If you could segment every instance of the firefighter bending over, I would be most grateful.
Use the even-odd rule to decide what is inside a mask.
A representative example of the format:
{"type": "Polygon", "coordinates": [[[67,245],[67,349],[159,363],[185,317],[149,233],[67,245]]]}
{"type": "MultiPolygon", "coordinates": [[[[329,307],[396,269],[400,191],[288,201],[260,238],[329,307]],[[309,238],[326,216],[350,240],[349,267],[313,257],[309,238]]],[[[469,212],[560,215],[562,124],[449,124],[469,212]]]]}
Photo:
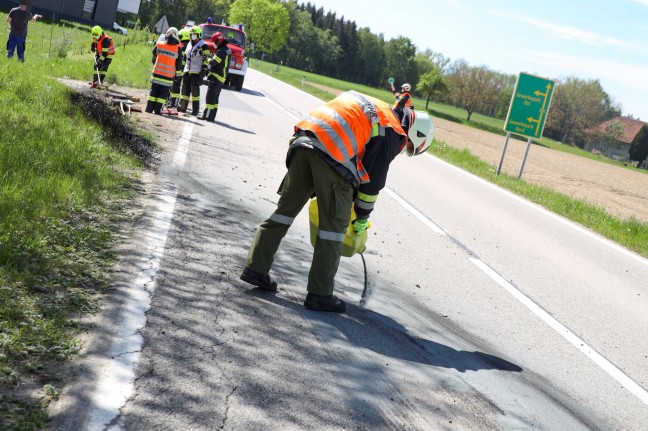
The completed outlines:
{"type": "MultiPolygon", "coordinates": [[[[277,249],[295,218],[314,193],[317,197],[319,224],[312,262],[308,277],[305,307],[319,311],[344,312],[346,308],[345,302],[333,295],[335,280],[341,254],[341,245],[350,222],[358,235],[367,229],[369,217],[377,200],[379,191],[384,188],[390,164],[398,154],[405,152],[410,156],[426,152],[433,138],[434,127],[430,116],[425,112],[414,111],[407,108],[395,111],[387,103],[354,91],[347,91],[311,113],[296,124],[287,155],[287,172],[282,183],[276,211],[258,227],[240,279],[267,291],[277,291],[277,284],[269,275],[277,249]],[[357,215],[357,220],[350,220],[352,204],[357,215]]],[[[299,266],[299,261],[292,264],[299,266]]]]}

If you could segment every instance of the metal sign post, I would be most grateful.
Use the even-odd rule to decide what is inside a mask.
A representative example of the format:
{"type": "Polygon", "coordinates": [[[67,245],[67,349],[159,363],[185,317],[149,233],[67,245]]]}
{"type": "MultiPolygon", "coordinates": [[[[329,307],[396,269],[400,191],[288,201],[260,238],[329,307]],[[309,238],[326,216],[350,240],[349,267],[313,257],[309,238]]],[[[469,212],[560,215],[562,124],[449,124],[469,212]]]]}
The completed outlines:
{"type": "Polygon", "coordinates": [[[507,132],[505,141],[502,153],[498,167],[496,172],[496,176],[500,174],[504,159],[506,151],[510,136],[510,132],[507,132]]]}
{"type": "Polygon", "coordinates": [[[528,137],[527,145],[524,157],[518,176],[520,179],[525,164],[532,138],[540,138],[542,135],[552,96],[555,85],[555,81],[524,73],[520,73],[518,77],[503,130],[507,132],[505,143],[497,173],[499,176],[510,134],[513,133],[528,137]]]}

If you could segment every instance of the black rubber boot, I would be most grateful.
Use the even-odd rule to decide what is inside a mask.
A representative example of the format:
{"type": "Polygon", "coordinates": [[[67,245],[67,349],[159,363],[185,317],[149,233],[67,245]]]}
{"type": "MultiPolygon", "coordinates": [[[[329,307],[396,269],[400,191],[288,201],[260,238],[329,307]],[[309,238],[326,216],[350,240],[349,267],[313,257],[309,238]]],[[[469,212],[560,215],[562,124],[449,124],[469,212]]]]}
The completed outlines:
{"type": "Polygon", "coordinates": [[[240,279],[248,283],[258,287],[264,291],[273,292],[277,292],[277,283],[272,280],[269,274],[262,274],[258,272],[252,270],[246,267],[241,274],[240,279]]]}
{"type": "Polygon", "coordinates": [[[177,111],[182,113],[186,112],[188,104],[188,100],[184,99],[180,99],[180,100],[178,104],[177,111]]]}
{"type": "Polygon", "coordinates": [[[192,101],[192,110],[191,115],[194,116],[198,116],[199,114],[200,105],[200,101],[192,101]]]}
{"type": "Polygon", "coordinates": [[[317,311],[326,311],[331,312],[342,313],[346,311],[346,303],[342,300],[338,298],[334,295],[320,295],[314,294],[309,292],[304,303],[304,306],[309,309],[317,311]]]}
{"type": "Polygon", "coordinates": [[[207,121],[211,122],[215,122],[215,119],[217,112],[218,109],[211,109],[206,119],[207,121]]]}

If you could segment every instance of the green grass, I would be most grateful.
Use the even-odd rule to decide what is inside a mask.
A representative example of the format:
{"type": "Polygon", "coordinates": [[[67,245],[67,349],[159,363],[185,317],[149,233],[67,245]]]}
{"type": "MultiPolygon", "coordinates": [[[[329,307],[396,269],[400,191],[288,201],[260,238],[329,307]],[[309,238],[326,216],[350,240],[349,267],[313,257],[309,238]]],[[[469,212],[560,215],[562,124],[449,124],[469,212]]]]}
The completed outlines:
{"type": "MultiPolygon", "coordinates": [[[[32,73],[34,81],[41,79],[45,75],[39,71],[46,71],[46,76],[92,81],[94,55],[90,50],[92,39],[89,26],[67,23],[52,25],[38,21],[29,25],[29,32],[25,56],[27,69],[39,72],[32,73]]],[[[149,78],[152,67],[152,34],[144,30],[136,30],[130,29],[128,37],[106,30],[114,40],[116,52],[107,74],[106,80],[108,84],[139,88],[150,88],[149,78]]],[[[5,25],[0,30],[0,40],[6,40],[9,33],[5,25]]]]}
{"type": "MultiPolygon", "coordinates": [[[[536,186],[511,176],[495,174],[495,167],[482,161],[467,150],[457,150],[441,142],[435,140],[430,152],[447,161],[543,206],[548,209],[580,224],[648,258],[648,224],[633,219],[621,220],[612,216],[600,208],[542,187],[536,186]]],[[[276,65],[258,60],[252,60],[251,67],[301,89],[326,101],[335,98],[334,94],[307,84],[313,83],[344,91],[352,89],[388,102],[393,102],[393,96],[390,91],[377,89],[301,71],[283,66],[278,71],[276,65]],[[306,78],[305,85],[301,85],[302,76],[306,78]]],[[[465,111],[451,106],[430,103],[430,112],[434,115],[459,123],[504,135],[502,129],[503,121],[474,114],[470,123],[465,122],[465,111]]],[[[589,158],[622,167],[626,165],[608,159],[593,155],[580,149],[564,145],[543,137],[539,144],[556,150],[589,158]]],[[[425,100],[414,99],[413,103],[419,109],[425,108],[425,100]]]]}
{"type": "MultiPolygon", "coordinates": [[[[0,130],[0,429],[15,430],[40,429],[47,419],[45,407],[63,383],[59,374],[60,364],[79,351],[78,333],[85,329],[79,318],[98,309],[98,295],[106,286],[105,274],[115,260],[110,248],[131,192],[132,177],[149,155],[145,141],[124,130],[130,128],[124,119],[106,106],[76,95],[53,78],[66,76],[90,81],[92,70],[89,30],[46,25],[38,22],[29,24],[29,37],[25,65],[15,60],[0,60],[0,97],[3,101],[3,124],[0,130]],[[13,390],[31,383],[43,388],[35,398],[19,396],[13,390]],[[66,45],[65,57],[57,55],[55,49],[48,55],[50,33],[55,47],[57,42],[66,45]]],[[[115,76],[108,81],[142,88],[149,85],[151,46],[144,43],[129,45],[121,36],[117,38],[121,56],[110,70],[115,76]]],[[[0,38],[5,41],[8,33],[3,25],[0,38]]]]}

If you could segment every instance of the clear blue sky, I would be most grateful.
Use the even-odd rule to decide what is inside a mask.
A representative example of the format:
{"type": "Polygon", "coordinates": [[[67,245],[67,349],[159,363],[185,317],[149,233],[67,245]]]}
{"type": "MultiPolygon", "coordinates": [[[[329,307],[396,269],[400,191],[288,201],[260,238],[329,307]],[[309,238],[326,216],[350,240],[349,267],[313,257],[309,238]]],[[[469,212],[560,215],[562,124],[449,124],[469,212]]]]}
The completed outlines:
{"type": "Polygon", "coordinates": [[[369,27],[374,34],[383,34],[386,40],[400,36],[408,37],[421,51],[428,48],[443,54],[453,60],[463,58],[471,65],[484,65],[493,70],[516,75],[521,71],[552,79],[574,76],[584,79],[599,79],[606,92],[621,106],[624,115],[631,114],[648,122],[648,0],[551,0],[537,1],[515,0],[492,0],[485,2],[474,0],[371,0],[310,0],[310,2],[347,20],[355,21],[358,27],[369,27]]]}

